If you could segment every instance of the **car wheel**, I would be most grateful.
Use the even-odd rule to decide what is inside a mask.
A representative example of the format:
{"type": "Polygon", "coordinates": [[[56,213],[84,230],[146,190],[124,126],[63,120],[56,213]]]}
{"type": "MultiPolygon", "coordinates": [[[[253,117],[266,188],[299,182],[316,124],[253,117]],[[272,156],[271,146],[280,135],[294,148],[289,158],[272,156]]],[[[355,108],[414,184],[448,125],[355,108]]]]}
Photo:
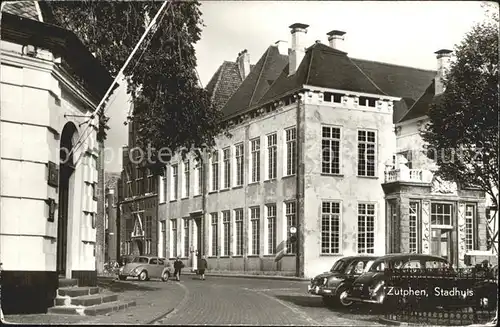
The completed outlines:
{"type": "Polygon", "coordinates": [[[126,280],[127,277],[125,276],[119,275],[119,280],[126,280]]]}
{"type": "Polygon", "coordinates": [[[139,275],[139,280],[142,281],[146,281],[148,279],[148,275],[146,270],[143,270],[139,275]]]}
{"type": "Polygon", "coordinates": [[[167,271],[165,271],[162,276],[162,281],[167,282],[170,278],[170,273],[167,271]]]}
{"type": "Polygon", "coordinates": [[[352,306],[353,302],[354,301],[346,300],[346,298],[348,295],[348,291],[346,287],[340,287],[342,288],[337,291],[338,296],[337,300],[339,304],[343,307],[348,307],[352,306]]]}
{"type": "Polygon", "coordinates": [[[323,296],[322,299],[324,305],[328,307],[330,307],[334,305],[334,301],[335,302],[333,297],[327,296],[323,296]]]}

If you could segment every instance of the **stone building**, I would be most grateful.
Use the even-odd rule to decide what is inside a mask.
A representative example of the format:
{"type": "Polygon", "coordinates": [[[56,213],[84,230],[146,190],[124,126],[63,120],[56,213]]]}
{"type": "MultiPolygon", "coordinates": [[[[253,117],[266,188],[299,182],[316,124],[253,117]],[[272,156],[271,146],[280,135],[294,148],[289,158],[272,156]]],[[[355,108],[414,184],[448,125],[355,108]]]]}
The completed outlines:
{"type": "Polygon", "coordinates": [[[73,33],[45,22],[45,11],[39,8],[45,4],[32,1],[2,3],[1,32],[1,139],[0,259],[3,265],[1,302],[4,313],[28,312],[46,312],[48,307],[53,306],[59,277],[78,279],[80,286],[96,285],[96,261],[95,254],[96,232],[95,228],[97,208],[96,194],[98,150],[97,136],[98,118],[91,115],[111,84],[112,77],[73,33]]]}
{"type": "Polygon", "coordinates": [[[387,208],[387,235],[392,235],[386,248],[386,252],[409,252],[428,253],[446,257],[453,265],[460,266],[470,263],[470,256],[480,255],[486,248],[486,231],[487,225],[485,192],[463,185],[459,185],[441,180],[433,175],[437,167],[429,157],[443,155],[440,151],[428,148],[429,153],[424,152],[424,142],[419,133],[428,121],[427,113],[432,103],[440,100],[444,90],[442,79],[450,64],[451,50],[437,50],[437,71],[436,78],[430,82],[422,95],[397,122],[395,126],[397,150],[393,163],[388,163],[383,187],[386,194],[387,208]]]}
{"type": "Polygon", "coordinates": [[[118,261],[120,256],[119,245],[119,221],[117,218],[118,205],[117,207],[118,197],[117,183],[119,183],[120,173],[105,172],[105,189],[106,193],[105,208],[105,253],[104,257],[106,262],[114,261],[118,261]]]}
{"type": "MultiPolygon", "coordinates": [[[[291,28],[291,46],[281,40],[270,46],[252,68],[247,51],[240,53],[235,63],[224,62],[207,87],[230,124],[232,137],[217,137],[216,149],[199,162],[191,158],[185,162],[176,157],[168,166],[159,186],[159,239],[158,250],[162,256],[192,258],[193,251],[207,255],[210,268],[224,270],[312,276],[329,268],[338,257],[361,253],[383,254],[387,252],[409,249],[403,220],[397,225],[386,211],[393,206],[393,198],[400,196],[397,185],[388,183],[395,172],[387,172],[398,149],[403,149],[404,138],[395,135],[395,124],[404,121],[422,102],[439,72],[351,58],[343,45],[345,32],[335,30],[328,33],[329,45],[317,42],[306,48],[304,41],[308,25],[295,23],[291,28]],[[401,241],[398,246],[390,247],[394,226],[401,226],[401,241]],[[297,231],[297,242],[290,242],[294,227],[297,231]],[[242,76],[242,82],[238,84],[234,74],[242,76]]],[[[456,195],[457,201],[475,202],[478,211],[482,209],[483,194],[474,189],[456,195]]],[[[401,199],[398,214],[409,208],[401,199]]],[[[477,237],[481,238],[482,226],[477,237]]],[[[484,222],[478,217],[478,225],[484,222]]]]}
{"type": "Polygon", "coordinates": [[[123,147],[122,163],[123,167],[120,180],[121,188],[121,194],[119,202],[120,220],[120,256],[146,255],[157,255],[158,200],[157,183],[158,177],[154,176],[149,169],[141,167],[138,160],[140,153],[134,151],[136,144],[136,125],[131,121],[128,125],[129,130],[128,137],[128,145],[123,147]]]}

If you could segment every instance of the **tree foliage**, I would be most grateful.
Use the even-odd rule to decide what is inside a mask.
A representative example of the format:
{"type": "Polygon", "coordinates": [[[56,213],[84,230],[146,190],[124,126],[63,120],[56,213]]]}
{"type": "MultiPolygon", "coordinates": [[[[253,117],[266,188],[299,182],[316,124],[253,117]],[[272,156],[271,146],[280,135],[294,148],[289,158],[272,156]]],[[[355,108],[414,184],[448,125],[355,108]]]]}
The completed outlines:
{"type": "Polygon", "coordinates": [[[476,25],[465,37],[461,44],[457,45],[455,51],[456,58],[452,63],[444,82],[445,90],[440,99],[431,106],[429,114],[430,122],[422,134],[423,138],[438,155],[433,157],[438,165],[437,175],[447,180],[455,181],[463,185],[474,185],[485,191],[492,199],[494,203],[498,208],[499,172],[499,148],[499,82],[498,78],[499,42],[498,15],[494,15],[482,23],[476,25]]]}
{"type": "MultiPolygon", "coordinates": [[[[194,44],[200,40],[202,23],[200,5],[197,1],[171,2],[150,32],[125,70],[124,75],[128,82],[128,92],[132,97],[134,107],[132,121],[137,127],[137,144],[144,150],[149,144],[155,159],[157,150],[167,148],[174,153],[182,149],[210,147],[214,145],[214,137],[222,131],[221,113],[211,105],[209,94],[199,85],[196,70],[196,60],[194,44]]],[[[74,32],[112,74],[116,76],[162,4],[158,1],[136,2],[112,2],[96,1],[66,2],[48,2],[53,15],[53,22],[74,32]]]]}

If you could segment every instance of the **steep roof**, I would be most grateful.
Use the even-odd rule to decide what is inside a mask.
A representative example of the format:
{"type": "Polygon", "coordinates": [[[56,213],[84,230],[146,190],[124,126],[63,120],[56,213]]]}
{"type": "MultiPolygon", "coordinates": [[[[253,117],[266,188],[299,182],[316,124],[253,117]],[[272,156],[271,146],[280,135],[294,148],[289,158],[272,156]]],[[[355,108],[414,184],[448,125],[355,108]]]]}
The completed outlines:
{"type": "Polygon", "coordinates": [[[396,102],[394,110],[394,122],[398,121],[418,99],[435,76],[436,72],[432,71],[365,60],[349,58],[346,53],[317,42],[316,44],[308,48],[304,57],[295,74],[289,77],[288,56],[279,54],[277,47],[271,45],[258,61],[254,70],[241,85],[222,109],[225,116],[229,117],[244,111],[248,108],[274,100],[286,94],[300,89],[305,85],[367,93],[399,97],[403,100],[396,102]]]}
{"type": "MultiPolygon", "coordinates": [[[[211,99],[217,109],[222,109],[222,108],[237,89],[242,82],[242,77],[239,71],[237,62],[224,61],[212,77],[208,84],[207,83],[206,90],[211,94],[211,99]]],[[[254,66],[255,65],[251,65],[251,72],[254,66]]]]}
{"type": "Polygon", "coordinates": [[[43,21],[42,14],[38,5],[38,1],[9,1],[4,4],[2,11],[8,13],[25,18],[39,21],[43,21]]]}
{"type": "Polygon", "coordinates": [[[431,104],[435,103],[441,99],[441,95],[435,95],[435,84],[433,80],[428,86],[424,93],[421,96],[414,104],[397,122],[402,122],[417,118],[422,117],[428,114],[431,104]]]}

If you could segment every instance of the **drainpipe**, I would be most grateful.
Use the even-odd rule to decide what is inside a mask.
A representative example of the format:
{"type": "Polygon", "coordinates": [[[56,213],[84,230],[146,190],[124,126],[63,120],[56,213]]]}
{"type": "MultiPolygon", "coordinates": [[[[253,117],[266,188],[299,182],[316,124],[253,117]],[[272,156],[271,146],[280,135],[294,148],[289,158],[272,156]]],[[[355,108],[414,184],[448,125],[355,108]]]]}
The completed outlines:
{"type": "Polygon", "coordinates": [[[301,277],[301,257],[303,258],[303,240],[302,236],[304,231],[303,225],[304,197],[303,191],[304,187],[304,174],[303,151],[303,145],[302,143],[305,137],[302,132],[301,101],[301,93],[296,94],[297,100],[296,116],[297,140],[297,155],[296,162],[297,166],[296,183],[296,192],[297,214],[297,222],[296,245],[296,277],[301,277]]]}

